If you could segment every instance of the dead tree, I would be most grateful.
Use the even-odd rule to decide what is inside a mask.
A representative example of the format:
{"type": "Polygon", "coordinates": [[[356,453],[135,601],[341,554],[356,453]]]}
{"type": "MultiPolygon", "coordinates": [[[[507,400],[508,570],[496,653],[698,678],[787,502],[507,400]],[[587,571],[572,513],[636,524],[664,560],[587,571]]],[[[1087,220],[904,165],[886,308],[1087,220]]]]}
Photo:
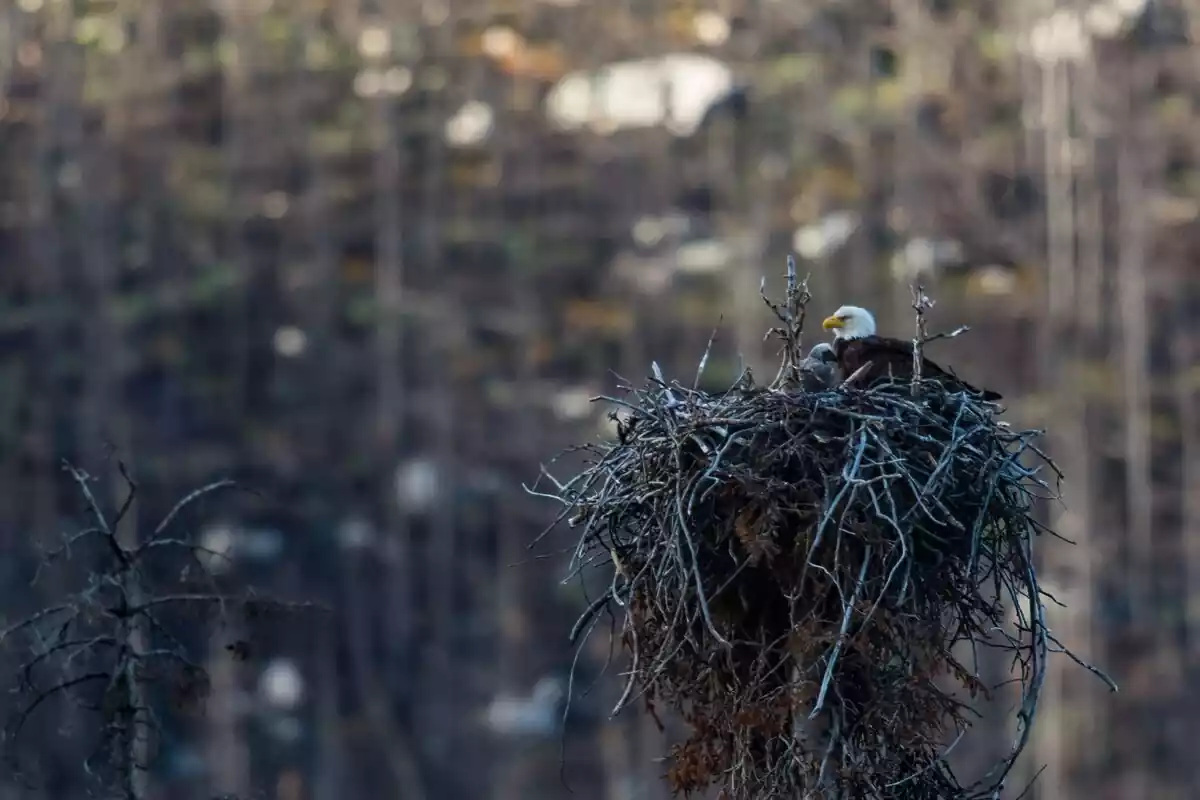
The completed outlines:
{"type": "MultiPolygon", "coordinates": [[[[198,613],[218,623],[234,610],[251,618],[272,610],[298,610],[311,605],[263,599],[250,592],[235,594],[222,590],[206,566],[227,556],[176,532],[181,515],[203,497],[236,486],[231,480],[216,481],[191,492],[175,504],[145,539],[131,542],[123,530],[132,525],[137,486],[122,463],[117,465],[127,491],[117,511],[107,511],[92,489],[96,478],[66,462],[65,467],[83,497],[91,524],[65,536],[59,544],[42,555],[33,582],[52,569],[68,589],[57,600],[0,630],[0,645],[21,653],[12,688],[19,700],[3,733],[6,752],[19,772],[23,729],[36,712],[64,701],[100,720],[83,770],[98,781],[109,796],[138,800],[149,796],[148,778],[165,707],[183,714],[200,709],[211,685],[202,658],[172,618],[179,613],[198,613]],[[168,554],[185,555],[188,563],[167,587],[162,577],[168,554]]],[[[241,639],[225,645],[236,656],[247,657],[250,645],[241,639]]]]}

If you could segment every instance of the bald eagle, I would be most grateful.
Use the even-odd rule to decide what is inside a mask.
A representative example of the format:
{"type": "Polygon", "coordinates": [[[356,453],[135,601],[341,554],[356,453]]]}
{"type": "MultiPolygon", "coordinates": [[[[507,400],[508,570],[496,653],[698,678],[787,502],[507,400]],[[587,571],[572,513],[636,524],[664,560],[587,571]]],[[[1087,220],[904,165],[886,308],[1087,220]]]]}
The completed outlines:
{"type": "MultiPolygon", "coordinates": [[[[823,328],[834,333],[833,349],[837,359],[837,365],[844,379],[848,378],[865,365],[870,364],[860,378],[862,386],[868,386],[877,381],[890,377],[897,380],[911,379],[913,371],[913,350],[910,342],[876,335],[876,325],[873,315],[865,309],[854,306],[843,306],[823,321],[823,328]]],[[[978,389],[924,357],[921,370],[922,378],[937,380],[950,392],[964,391],[981,396],[986,401],[999,401],[1002,396],[995,391],[978,389]]]]}
{"type": "Polygon", "coordinates": [[[814,346],[806,357],[799,365],[800,376],[802,388],[808,392],[817,392],[832,388],[839,382],[841,376],[836,374],[837,359],[832,345],[822,342],[814,346]]]}

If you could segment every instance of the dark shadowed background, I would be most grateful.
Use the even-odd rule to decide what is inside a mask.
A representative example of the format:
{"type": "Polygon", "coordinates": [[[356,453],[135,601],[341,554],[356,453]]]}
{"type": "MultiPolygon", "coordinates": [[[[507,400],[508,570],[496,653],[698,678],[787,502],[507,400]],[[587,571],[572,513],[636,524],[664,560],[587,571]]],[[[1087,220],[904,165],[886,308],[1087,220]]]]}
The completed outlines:
{"type": "MultiPolygon", "coordinates": [[[[1045,510],[1056,530],[1079,544],[1045,549],[1044,583],[1068,608],[1049,609],[1054,632],[1122,685],[1116,697],[1064,659],[1051,672],[1025,777],[1045,764],[1035,795],[1042,800],[1200,797],[1200,328],[1199,5],[1193,0],[1098,0],[980,3],[963,0],[173,0],[11,0],[0,9],[0,608],[6,621],[50,603],[62,590],[49,578],[30,586],[38,547],[88,523],[64,457],[102,478],[102,503],[118,499],[117,457],[140,483],[135,523],[151,526],[188,490],[228,475],[262,494],[209,496],[186,513],[179,529],[228,557],[207,562],[223,579],[332,609],[267,625],[235,619],[177,630],[205,655],[213,690],[201,713],[164,713],[153,797],[603,800],[662,799],[664,737],[633,712],[606,722],[620,687],[620,659],[567,719],[564,757],[560,720],[573,656],[565,635],[585,601],[576,584],[561,585],[562,561],[524,549],[555,511],[520,490],[563,445],[613,432],[593,396],[647,376],[651,359],[688,381],[714,327],[719,330],[708,378],[723,389],[746,363],[774,375],[758,281],[777,289],[789,251],[811,275],[816,320],[845,302],[873,308],[885,334],[911,336],[910,283],[921,280],[936,299],[936,328],[974,327],[929,355],[1007,396],[1013,424],[1048,427],[1050,449],[1068,475],[1064,505],[1045,510]],[[244,637],[248,655],[224,646],[244,637]]],[[[87,715],[61,704],[23,733],[35,782],[0,779],[0,797],[83,798],[87,715]]],[[[607,637],[598,635],[576,665],[576,696],[605,666],[607,637]]],[[[987,718],[964,760],[1007,743],[1004,721],[987,718]]]]}

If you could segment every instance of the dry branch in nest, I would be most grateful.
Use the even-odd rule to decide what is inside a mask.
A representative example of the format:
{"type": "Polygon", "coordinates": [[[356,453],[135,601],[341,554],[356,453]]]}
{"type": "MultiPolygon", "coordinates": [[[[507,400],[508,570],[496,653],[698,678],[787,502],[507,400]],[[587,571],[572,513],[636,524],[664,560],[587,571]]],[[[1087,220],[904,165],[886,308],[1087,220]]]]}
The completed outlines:
{"type": "MultiPolygon", "coordinates": [[[[668,777],[674,790],[685,794],[720,785],[724,797],[986,798],[995,796],[1029,736],[1049,652],[1064,651],[1047,628],[1031,549],[1043,529],[1033,516],[1036,499],[1051,494],[1060,474],[1036,445],[1036,431],[1015,432],[997,420],[998,408],[969,395],[918,384],[804,393],[796,388],[806,289],[789,262],[788,300],[781,306],[768,303],[783,323],[784,365],[770,387],[756,389],[745,376],[725,394],[711,395],[657,378],[623,398],[604,398],[627,409],[616,442],[590,446],[587,470],[565,482],[543,473],[554,489],[529,491],[558,500],[573,529],[582,531],[572,561],[573,575],[594,567],[613,571],[610,587],[579,620],[573,638],[593,630],[600,610],[611,603],[623,609],[623,641],[631,662],[618,710],[637,697],[672,708],[691,726],[691,737],[673,748],[668,777]],[[1017,736],[1010,754],[986,776],[966,786],[950,770],[945,757],[969,730],[969,699],[992,689],[980,680],[979,654],[1000,649],[1011,659],[1021,690],[1017,736]]],[[[929,303],[918,291],[918,316],[929,303]]],[[[913,349],[923,345],[923,319],[913,349]]]]}

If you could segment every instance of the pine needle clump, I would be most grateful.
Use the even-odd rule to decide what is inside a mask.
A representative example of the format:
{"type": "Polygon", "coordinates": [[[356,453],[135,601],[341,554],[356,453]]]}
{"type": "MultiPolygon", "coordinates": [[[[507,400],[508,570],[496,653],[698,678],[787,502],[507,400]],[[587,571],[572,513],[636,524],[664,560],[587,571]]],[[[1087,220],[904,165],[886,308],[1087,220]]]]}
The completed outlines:
{"type": "Polygon", "coordinates": [[[609,588],[579,619],[573,639],[591,632],[605,607],[617,610],[630,666],[617,711],[639,697],[650,711],[664,705],[688,724],[691,736],[673,746],[667,777],[676,793],[689,794],[719,785],[725,798],[991,798],[998,791],[1029,736],[1049,652],[1064,651],[1046,627],[1032,548],[1043,528],[1033,514],[1038,497],[1052,496],[1060,474],[1036,444],[1037,431],[1014,431],[998,419],[999,408],[974,396],[916,382],[805,393],[797,388],[807,288],[789,261],[788,297],[782,306],[769,304],[782,322],[783,366],[772,385],[760,389],[744,376],[724,394],[708,394],[664,379],[659,369],[647,386],[608,400],[624,408],[617,441],[588,446],[589,464],[579,476],[531,491],[560,501],[563,519],[579,534],[571,570],[602,569],[612,574],[609,588]],[[1009,755],[985,776],[967,785],[947,764],[947,753],[969,734],[972,699],[993,691],[980,677],[983,651],[1006,655],[1020,688],[1016,737],[1009,755]]]}

